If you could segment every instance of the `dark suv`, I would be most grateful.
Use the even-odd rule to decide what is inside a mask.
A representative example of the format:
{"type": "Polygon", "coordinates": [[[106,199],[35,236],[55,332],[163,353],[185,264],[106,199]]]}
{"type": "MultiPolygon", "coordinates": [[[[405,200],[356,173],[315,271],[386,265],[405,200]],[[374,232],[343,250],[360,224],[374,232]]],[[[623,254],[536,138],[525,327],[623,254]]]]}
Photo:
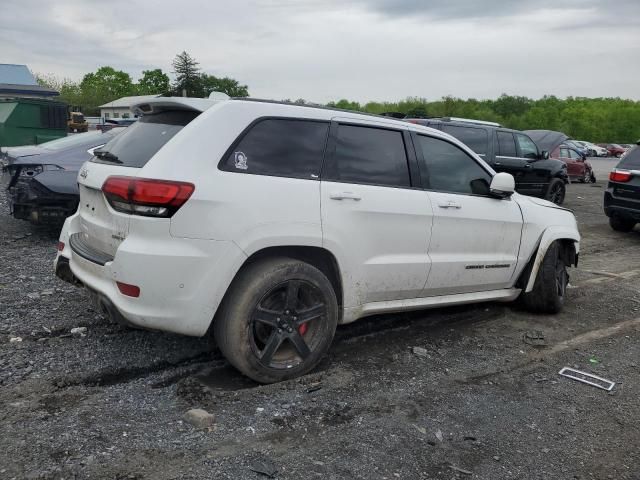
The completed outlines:
{"type": "Polygon", "coordinates": [[[506,172],[512,174],[516,183],[516,189],[519,193],[543,198],[559,205],[563,203],[566,191],[566,185],[569,181],[566,164],[558,159],[549,159],[549,152],[540,151],[530,137],[522,132],[505,128],[496,123],[454,118],[430,118],[428,119],[404,119],[410,122],[442,130],[463,142],[480,156],[497,172],[506,172]]]}
{"type": "Polygon", "coordinates": [[[610,174],[609,181],[604,197],[604,210],[609,219],[611,227],[615,230],[627,232],[632,230],[636,224],[640,222],[640,145],[629,151],[610,174]]]}

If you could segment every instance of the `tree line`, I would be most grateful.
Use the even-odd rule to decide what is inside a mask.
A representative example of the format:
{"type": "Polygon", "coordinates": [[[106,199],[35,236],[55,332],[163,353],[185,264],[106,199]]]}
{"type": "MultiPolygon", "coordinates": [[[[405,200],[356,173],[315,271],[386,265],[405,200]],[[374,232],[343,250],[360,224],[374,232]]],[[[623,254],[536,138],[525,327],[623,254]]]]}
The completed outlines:
{"type": "Polygon", "coordinates": [[[169,76],[159,68],[143,71],[137,83],[133,81],[129,74],[109,66],[100,67],[97,71],[85,74],[79,82],[49,74],[38,74],[36,77],[40,85],[55,89],[60,93],[59,99],[73,106],[80,107],[85,115],[97,117],[100,113],[99,106],[125,96],[158,94],[163,95],[182,96],[184,91],[189,97],[207,97],[213,91],[219,91],[233,97],[249,97],[248,87],[229,77],[218,77],[202,72],[197,61],[184,50],[173,59],[172,66],[175,79],[172,83],[169,76]]]}
{"type": "MultiPolygon", "coordinates": [[[[640,137],[640,102],[618,98],[596,98],[570,97],[563,99],[551,95],[537,99],[503,94],[499,98],[486,100],[464,99],[449,96],[430,101],[424,98],[410,97],[398,102],[375,102],[361,103],[344,99],[326,104],[328,106],[377,114],[395,112],[414,117],[459,117],[497,122],[507,127],[520,130],[541,129],[561,131],[573,138],[595,142],[635,143],[640,137]]],[[[73,106],[80,106],[86,115],[99,115],[99,106],[125,96],[154,94],[182,96],[184,92],[190,97],[206,97],[213,91],[221,91],[232,97],[249,97],[248,87],[229,77],[218,77],[202,72],[198,62],[184,50],[172,60],[174,82],[160,69],[145,70],[136,84],[128,73],[106,66],[85,75],[79,83],[68,79],[61,79],[51,74],[37,76],[39,83],[60,92],[60,99],[73,106]]],[[[306,104],[305,99],[298,99],[291,103],[306,104]]]]}
{"type": "Polygon", "coordinates": [[[553,96],[546,96],[536,100],[521,96],[512,96],[504,94],[493,100],[462,99],[449,96],[433,101],[422,98],[410,97],[399,102],[371,102],[364,104],[343,99],[336,102],[330,102],[328,106],[377,114],[392,112],[402,113],[412,117],[458,117],[497,122],[506,127],[519,130],[540,129],[560,131],[575,139],[586,140],[596,143],[634,143],[640,139],[640,102],[618,98],[594,98],[570,97],[563,99],[553,96]]]}

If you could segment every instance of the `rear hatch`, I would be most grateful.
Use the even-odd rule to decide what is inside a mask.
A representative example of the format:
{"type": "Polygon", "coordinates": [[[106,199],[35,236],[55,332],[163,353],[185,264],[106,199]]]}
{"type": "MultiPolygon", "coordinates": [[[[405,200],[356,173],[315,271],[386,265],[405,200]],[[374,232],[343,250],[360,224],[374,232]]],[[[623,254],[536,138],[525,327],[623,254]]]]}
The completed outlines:
{"type": "Polygon", "coordinates": [[[75,243],[98,254],[105,259],[113,258],[119,246],[129,234],[132,218],[131,214],[115,210],[109,203],[102,190],[106,180],[112,176],[139,177],[142,169],[162,147],[201,112],[182,109],[178,106],[171,109],[163,109],[146,114],[135,123],[100,149],[94,151],[94,157],[83,165],[78,176],[80,199],[78,210],[81,231],[75,243]]]}
{"type": "Polygon", "coordinates": [[[636,147],[625,155],[614,170],[610,175],[610,182],[609,187],[614,198],[629,201],[638,202],[637,208],[640,209],[640,147],[636,147]]]}

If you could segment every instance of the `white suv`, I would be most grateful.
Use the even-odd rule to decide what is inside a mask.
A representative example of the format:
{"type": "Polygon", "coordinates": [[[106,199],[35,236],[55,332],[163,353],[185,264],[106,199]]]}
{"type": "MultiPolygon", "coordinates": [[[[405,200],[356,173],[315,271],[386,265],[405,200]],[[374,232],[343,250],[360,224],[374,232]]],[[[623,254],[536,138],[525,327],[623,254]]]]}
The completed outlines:
{"type": "Polygon", "coordinates": [[[495,172],[469,148],[444,132],[386,118],[329,109],[254,100],[209,101],[204,99],[158,98],[133,107],[142,118],[105,146],[79,171],[80,206],[62,230],[55,266],[58,276],[84,285],[110,316],[136,326],[198,336],[212,332],[223,354],[239,371],[260,382],[274,382],[304,374],[313,368],[329,348],[337,325],[375,314],[486,301],[511,301],[520,297],[525,305],[537,311],[557,312],[562,306],[568,281],[566,267],[577,264],[580,239],[574,214],[547,201],[515,194],[513,176],[495,172]]]}

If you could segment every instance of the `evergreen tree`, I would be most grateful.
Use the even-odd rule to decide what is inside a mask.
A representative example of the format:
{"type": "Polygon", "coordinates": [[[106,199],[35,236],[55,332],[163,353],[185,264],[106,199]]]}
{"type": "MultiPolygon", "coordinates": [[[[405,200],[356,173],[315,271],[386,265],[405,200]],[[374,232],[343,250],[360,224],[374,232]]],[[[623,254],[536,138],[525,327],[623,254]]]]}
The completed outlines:
{"type": "Polygon", "coordinates": [[[177,96],[182,96],[184,90],[186,90],[187,96],[194,97],[202,97],[204,93],[199,65],[199,63],[185,51],[175,56],[172,63],[173,69],[173,73],[177,76],[173,86],[173,94],[177,96]]]}

